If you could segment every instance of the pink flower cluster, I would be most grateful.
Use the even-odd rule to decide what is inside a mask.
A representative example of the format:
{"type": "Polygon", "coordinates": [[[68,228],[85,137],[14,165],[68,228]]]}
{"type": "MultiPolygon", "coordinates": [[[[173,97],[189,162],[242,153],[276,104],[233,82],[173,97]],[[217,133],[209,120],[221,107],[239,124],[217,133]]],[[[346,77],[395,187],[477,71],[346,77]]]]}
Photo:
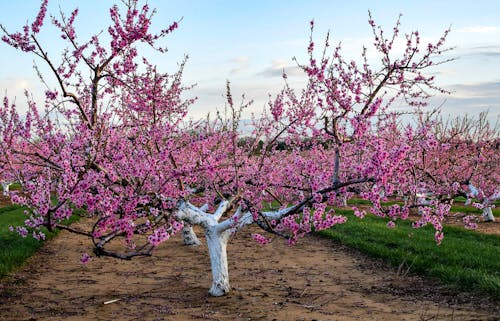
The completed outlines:
{"type": "Polygon", "coordinates": [[[478,226],[476,222],[476,217],[472,215],[468,215],[463,218],[464,228],[472,230],[477,229],[478,226]]]}
{"type": "Polygon", "coordinates": [[[253,233],[252,236],[253,240],[262,245],[266,245],[266,244],[270,243],[271,240],[267,238],[262,235],[257,233],[253,233]]]}
{"type": "MultiPolygon", "coordinates": [[[[395,227],[396,219],[407,219],[418,191],[424,189],[431,199],[428,205],[420,204],[421,216],[414,226],[434,225],[438,244],[443,239],[442,222],[450,207],[440,200],[464,191],[459,183],[469,178],[488,195],[492,194],[492,181],[497,178],[488,159],[496,160],[491,137],[485,134],[478,139],[451,139],[461,135],[448,131],[441,134],[435,122],[422,119],[415,125],[402,126],[399,115],[389,108],[402,98],[417,107],[425,106],[429,92],[442,92],[427,71],[443,51],[447,31],[437,42],[422,46],[420,33],[414,31],[401,38],[399,18],[389,36],[369,17],[378,61],[372,65],[365,49],[361,54],[362,62],[345,56],[340,45],[331,49],[328,36],[322,48],[313,38],[314,24],[311,20],[311,37],[306,49],[310,59],[304,64],[298,63],[308,79],[303,90],[295,90],[286,83],[276,96],[270,96],[265,114],[253,116],[250,131],[239,128],[246,102],[238,109],[227,85],[228,113],[196,122],[187,119],[189,107],[197,99],[185,98],[188,87],[182,81],[185,59],[174,74],[163,73],[146,58],[141,58],[137,45],[143,43],[163,52],[158,42],[179,27],[176,21],[155,35],[151,32],[153,10],[134,1],[125,1],[125,12],[114,6],[110,9],[109,43],[104,44],[101,34],[93,35],[88,42],[79,43],[74,25],[79,10],[74,10],[68,18],[52,19],[68,49],[62,53],[59,66],[50,59],[43,42],[34,43],[43,25],[47,4],[45,0],[34,22],[17,33],[6,33],[2,39],[14,48],[32,53],[49,66],[60,87],[45,91],[45,106],[40,107],[29,98],[27,115],[21,117],[15,106],[6,99],[0,109],[1,165],[7,169],[5,177],[18,177],[23,185],[23,194],[13,194],[12,201],[30,208],[26,225],[35,231],[34,237],[43,237],[38,228],[42,226],[52,227],[81,212],[95,223],[91,229],[80,233],[89,236],[100,249],[113,240],[123,240],[129,254],[144,255],[179,231],[183,225],[177,218],[180,203],[209,204],[211,211],[220,199],[231,199],[250,211],[255,221],[263,223],[265,207],[278,208],[275,213],[286,213],[262,226],[288,236],[290,245],[306,234],[346,222],[346,217],[336,214],[335,207],[345,206],[350,198],[359,197],[370,202],[370,213],[389,219],[388,228],[395,227]],[[403,52],[398,54],[393,47],[402,39],[403,52]],[[383,205],[394,198],[405,205],[383,205]],[[492,174],[490,179],[475,172],[492,174]]],[[[270,241],[259,233],[252,236],[260,245],[270,241]]],[[[363,218],[368,212],[353,207],[355,216],[363,218]]],[[[234,219],[230,227],[236,229],[245,222],[234,219]]],[[[24,226],[17,231],[24,236],[30,234],[24,226]]],[[[90,259],[83,254],[82,261],[90,259]]]]}
{"type": "Polygon", "coordinates": [[[91,259],[90,255],[87,253],[83,253],[80,259],[80,261],[83,265],[84,264],[88,263],[91,259]]]}

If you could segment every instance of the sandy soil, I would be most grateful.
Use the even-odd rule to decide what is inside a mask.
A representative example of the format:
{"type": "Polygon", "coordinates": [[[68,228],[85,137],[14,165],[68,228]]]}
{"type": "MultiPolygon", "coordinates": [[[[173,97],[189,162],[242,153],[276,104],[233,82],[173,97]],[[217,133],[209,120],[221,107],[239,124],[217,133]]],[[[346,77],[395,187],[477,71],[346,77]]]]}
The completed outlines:
{"type": "Polygon", "coordinates": [[[459,293],[434,281],[415,276],[398,275],[396,270],[331,241],[312,236],[304,239],[295,247],[289,249],[281,239],[263,247],[251,242],[248,230],[235,236],[228,248],[232,291],[228,296],[220,298],[209,297],[207,293],[211,281],[209,260],[205,246],[184,247],[178,237],[161,246],[154,257],[140,258],[128,262],[109,258],[95,258],[86,265],[79,264],[79,258],[87,246],[87,241],[75,235],[64,232],[58,237],[49,242],[16,273],[0,281],[0,320],[258,320],[499,320],[500,303],[473,293],[459,293]],[[103,304],[111,300],[119,300],[113,303],[103,304]]]}

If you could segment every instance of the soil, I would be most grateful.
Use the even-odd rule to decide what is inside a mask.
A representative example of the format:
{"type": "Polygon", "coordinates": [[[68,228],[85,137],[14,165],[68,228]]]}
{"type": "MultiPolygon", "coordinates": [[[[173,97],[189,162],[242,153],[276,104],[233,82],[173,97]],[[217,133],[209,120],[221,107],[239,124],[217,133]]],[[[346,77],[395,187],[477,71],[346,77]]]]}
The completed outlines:
{"type": "Polygon", "coordinates": [[[3,196],[0,192],[0,208],[3,207],[12,205],[12,203],[9,197],[7,197],[3,196]]]}
{"type": "MultiPolygon", "coordinates": [[[[251,230],[246,230],[233,237],[228,246],[229,268],[232,287],[232,292],[225,297],[215,298],[208,295],[211,280],[210,267],[206,246],[187,247],[178,236],[161,245],[153,256],[125,261],[109,258],[93,258],[87,265],[79,262],[82,253],[91,251],[86,239],[64,231],[56,238],[48,242],[20,269],[11,275],[0,280],[0,320],[222,320],[385,320],[500,320],[500,301],[472,292],[460,292],[435,280],[405,273],[332,241],[314,236],[306,237],[291,249],[280,238],[265,246],[258,245],[250,239],[251,230]]],[[[485,223],[479,218],[479,231],[500,235],[500,222],[485,223]]],[[[448,224],[459,225],[462,219],[460,213],[448,219],[448,224]]],[[[11,205],[7,199],[0,195],[0,206],[11,205]]]]}
{"type": "MultiPolygon", "coordinates": [[[[475,230],[482,233],[500,235],[500,218],[497,217],[495,221],[491,221],[485,222],[481,214],[472,214],[476,217],[475,221],[478,226],[475,230]]],[[[449,225],[462,227],[464,226],[463,219],[465,216],[472,215],[470,214],[457,212],[455,213],[451,213],[444,219],[444,224],[449,225]]]]}
{"type": "Polygon", "coordinates": [[[108,258],[94,258],[84,265],[79,262],[82,252],[89,249],[85,239],[65,231],[49,242],[18,271],[0,281],[0,320],[262,320],[499,320],[500,302],[471,292],[458,292],[431,279],[400,273],[395,269],[331,241],[314,236],[306,237],[291,249],[280,238],[265,246],[256,245],[250,238],[251,229],[239,233],[229,242],[228,253],[232,292],[224,297],[215,298],[208,295],[211,280],[209,260],[205,246],[189,247],[183,245],[179,236],[160,246],[154,256],[124,261],[108,258]]]}

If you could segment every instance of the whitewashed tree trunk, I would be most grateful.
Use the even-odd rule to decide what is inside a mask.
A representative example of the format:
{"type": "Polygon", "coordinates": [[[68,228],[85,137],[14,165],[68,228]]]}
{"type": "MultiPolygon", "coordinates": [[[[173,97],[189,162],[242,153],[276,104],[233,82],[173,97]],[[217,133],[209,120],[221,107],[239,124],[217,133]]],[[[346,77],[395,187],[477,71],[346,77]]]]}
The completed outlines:
{"type": "MultiPolygon", "coordinates": [[[[416,203],[419,205],[430,205],[431,203],[430,199],[429,201],[429,196],[430,196],[427,192],[423,191],[421,191],[416,193],[416,203]]],[[[424,212],[422,208],[420,206],[418,209],[418,215],[422,215],[424,212]]]]}
{"type": "Polygon", "coordinates": [[[215,296],[222,296],[227,294],[230,290],[227,255],[227,244],[231,231],[227,230],[220,233],[216,227],[212,226],[207,229],[205,234],[210,258],[212,273],[212,284],[208,294],[215,296]]]}
{"type": "MultiPolygon", "coordinates": [[[[220,222],[219,221],[223,215],[229,208],[230,202],[224,201],[220,203],[218,208],[213,214],[205,212],[189,203],[184,203],[180,205],[176,214],[176,218],[185,222],[185,224],[201,226],[205,231],[205,235],[211,264],[212,274],[212,285],[208,293],[213,296],[222,296],[228,294],[230,289],[227,254],[227,244],[231,235],[242,228],[255,222],[252,215],[249,211],[243,213],[240,206],[233,215],[220,222]]],[[[266,219],[271,220],[278,219],[286,215],[286,214],[295,207],[290,207],[274,212],[265,212],[261,213],[266,219]]]]}
{"type": "Polygon", "coordinates": [[[486,222],[494,222],[495,220],[495,219],[492,213],[492,207],[490,206],[488,206],[483,208],[483,217],[486,222]]]}
{"type": "MultiPolygon", "coordinates": [[[[483,212],[482,216],[486,222],[494,222],[495,220],[494,216],[493,216],[491,204],[493,204],[495,200],[499,198],[500,194],[497,190],[494,194],[489,197],[486,198],[483,202],[483,212]]],[[[480,192],[476,187],[471,184],[469,184],[470,194],[469,192],[470,198],[476,197],[475,198],[479,197],[484,197],[484,193],[480,192]]]]}
{"type": "MultiPolygon", "coordinates": [[[[182,235],[183,241],[186,246],[199,246],[201,243],[193,229],[193,225],[186,222],[185,221],[182,231],[182,235]]],[[[208,210],[208,204],[205,204],[199,208],[199,210],[204,212],[208,210]]]]}
{"type": "Polygon", "coordinates": [[[182,231],[182,236],[184,244],[188,246],[197,246],[201,244],[194,231],[192,225],[185,223],[183,228],[182,231]]]}
{"type": "Polygon", "coordinates": [[[225,201],[219,204],[219,208],[213,214],[205,212],[198,208],[188,203],[181,205],[177,214],[177,218],[183,220],[187,226],[199,225],[205,230],[205,234],[211,265],[213,279],[209,294],[213,296],[222,296],[228,293],[230,289],[228,269],[227,252],[227,243],[233,231],[231,228],[234,224],[230,224],[227,219],[224,228],[220,228],[219,220],[229,206],[229,202],[225,201]]]}
{"type": "Polygon", "coordinates": [[[12,183],[4,182],[1,183],[3,191],[3,196],[8,196],[9,194],[9,188],[12,183]]]}

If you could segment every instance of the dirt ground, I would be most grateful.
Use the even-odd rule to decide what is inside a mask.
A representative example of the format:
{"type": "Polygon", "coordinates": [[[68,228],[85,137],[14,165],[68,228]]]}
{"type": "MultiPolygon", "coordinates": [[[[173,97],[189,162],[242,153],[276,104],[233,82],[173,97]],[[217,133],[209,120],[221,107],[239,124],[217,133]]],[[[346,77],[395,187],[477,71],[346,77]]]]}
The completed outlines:
{"type": "Polygon", "coordinates": [[[155,256],[124,261],[108,258],[95,258],[84,266],[78,260],[88,246],[85,239],[66,232],[46,243],[38,253],[22,268],[10,276],[0,280],[0,320],[255,320],[499,320],[500,303],[473,293],[459,293],[432,280],[419,277],[398,275],[397,270],[331,241],[312,236],[306,238],[293,248],[286,246],[282,240],[277,240],[264,247],[251,242],[248,229],[235,236],[228,246],[229,268],[233,290],[228,296],[219,298],[209,297],[207,293],[211,281],[209,260],[205,246],[191,247],[183,246],[178,236],[160,247],[155,256]],[[108,304],[103,302],[119,300],[108,304]]]}
{"type": "MultiPolygon", "coordinates": [[[[479,227],[475,230],[482,233],[500,235],[500,220],[498,216],[494,222],[485,222],[480,214],[475,214],[477,226],[479,227]]],[[[444,224],[462,227],[464,226],[463,220],[464,216],[471,215],[467,214],[458,212],[456,213],[450,213],[445,219],[444,224]]]]}
{"type": "MultiPolygon", "coordinates": [[[[57,238],[50,241],[17,272],[0,280],[0,320],[229,320],[385,320],[500,320],[500,302],[476,293],[459,292],[430,279],[412,275],[404,275],[380,262],[329,240],[313,236],[307,237],[290,249],[280,238],[265,246],[261,246],[250,240],[251,231],[245,230],[233,238],[228,246],[229,268],[233,291],[226,297],[214,298],[207,295],[211,280],[210,267],[206,246],[185,247],[178,236],[159,247],[153,257],[137,258],[130,261],[122,261],[110,258],[94,258],[84,266],[79,261],[82,253],[90,250],[87,239],[63,231],[57,238]]],[[[500,223],[479,223],[479,231],[500,235],[500,223]]],[[[447,219],[449,224],[460,224],[461,215],[447,219]]],[[[0,205],[7,205],[8,201],[0,197],[0,205]]]]}

